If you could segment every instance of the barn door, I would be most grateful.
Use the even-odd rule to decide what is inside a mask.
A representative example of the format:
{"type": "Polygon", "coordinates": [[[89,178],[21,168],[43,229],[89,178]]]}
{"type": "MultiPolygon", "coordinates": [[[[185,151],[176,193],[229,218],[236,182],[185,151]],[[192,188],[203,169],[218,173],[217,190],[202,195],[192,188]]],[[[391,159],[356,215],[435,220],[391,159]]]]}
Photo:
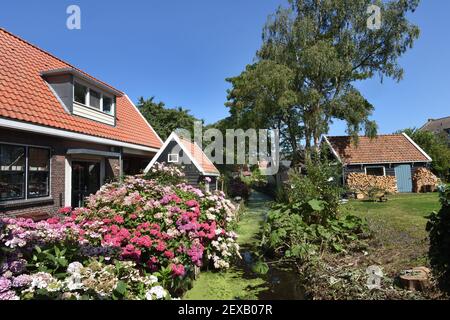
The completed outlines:
{"type": "Polygon", "coordinates": [[[402,193],[405,193],[412,192],[412,185],[411,166],[408,164],[404,165],[400,165],[396,167],[395,168],[395,173],[397,180],[398,191],[402,193]]]}

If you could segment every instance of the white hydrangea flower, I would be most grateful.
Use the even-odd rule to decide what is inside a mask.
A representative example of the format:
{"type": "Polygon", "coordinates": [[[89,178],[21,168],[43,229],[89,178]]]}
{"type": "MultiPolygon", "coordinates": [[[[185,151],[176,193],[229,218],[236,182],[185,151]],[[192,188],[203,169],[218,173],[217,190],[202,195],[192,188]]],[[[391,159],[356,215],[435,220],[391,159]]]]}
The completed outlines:
{"type": "Polygon", "coordinates": [[[83,288],[83,285],[82,280],[80,275],[76,274],[72,274],[71,276],[65,279],[66,284],[67,288],[71,291],[74,291],[79,290],[83,288]]]}
{"type": "Polygon", "coordinates": [[[150,284],[156,283],[158,282],[158,278],[156,276],[152,275],[149,276],[150,284]]]}
{"type": "Polygon", "coordinates": [[[69,274],[80,273],[80,272],[83,267],[83,265],[79,262],[73,262],[68,265],[67,271],[69,274]]]}
{"type": "Polygon", "coordinates": [[[156,297],[156,299],[163,299],[167,294],[163,287],[161,286],[154,286],[156,287],[152,287],[146,294],[146,299],[148,300],[152,300],[154,294],[156,297]]]}

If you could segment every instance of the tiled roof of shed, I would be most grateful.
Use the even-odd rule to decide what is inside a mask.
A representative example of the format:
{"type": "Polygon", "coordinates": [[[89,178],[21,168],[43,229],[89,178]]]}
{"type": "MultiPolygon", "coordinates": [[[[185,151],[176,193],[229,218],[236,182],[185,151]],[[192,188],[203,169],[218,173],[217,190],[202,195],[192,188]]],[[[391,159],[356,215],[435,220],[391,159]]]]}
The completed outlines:
{"type": "Polygon", "coordinates": [[[429,162],[430,160],[406,135],[400,134],[395,135],[380,135],[372,139],[368,137],[359,137],[359,141],[356,145],[349,136],[330,136],[326,137],[334,150],[344,164],[368,164],[391,163],[414,162],[429,162]]]}

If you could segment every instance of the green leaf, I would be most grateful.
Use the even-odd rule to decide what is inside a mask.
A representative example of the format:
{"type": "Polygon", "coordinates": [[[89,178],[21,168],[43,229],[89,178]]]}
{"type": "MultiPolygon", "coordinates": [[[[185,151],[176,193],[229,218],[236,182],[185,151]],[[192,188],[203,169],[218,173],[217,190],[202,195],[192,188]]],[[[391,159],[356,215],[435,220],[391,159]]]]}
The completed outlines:
{"type": "Polygon", "coordinates": [[[269,268],[268,264],[262,261],[257,261],[252,267],[252,271],[258,274],[264,275],[265,273],[266,275],[269,270],[269,268]]]}
{"type": "Polygon", "coordinates": [[[126,294],[127,288],[127,284],[125,282],[121,281],[120,280],[117,284],[115,291],[121,295],[122,296],[124,296],[126,294]]]}
{"type": "Polygon", "coordinates": [[[308,203],[312,210],[320,212],[323,210],[324,210],[324,202],[320,200],[312,199],[314,200],[310,200],[308,203]]]}
{"type": "Polygon", "coordinates": [[[68,265],[68,261],[64,258],[57,258],[57,261],[60,266],[65,267],[68,265]]]}

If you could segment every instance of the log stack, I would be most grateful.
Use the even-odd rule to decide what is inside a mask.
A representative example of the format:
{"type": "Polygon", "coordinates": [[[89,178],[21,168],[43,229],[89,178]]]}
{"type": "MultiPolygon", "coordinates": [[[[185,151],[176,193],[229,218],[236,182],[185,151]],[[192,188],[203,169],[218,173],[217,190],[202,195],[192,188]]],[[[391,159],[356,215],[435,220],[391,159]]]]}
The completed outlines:
{"type": "Polygon", "coordinates": [[[348,187],[357,193],[357,194],[368,195],[369,191],[373,189],[377,189],[384,192],[389,193],[398,193],[396,177],[392,176],[372,176],[360,173],[350,173],[347,177],[347,183],[348,187]]]}
{"type": "Polygon", "coordinates": [[[439,178],[436,177],[431,171],[426,168],[418,168],[415,172],[413,178],[413,188],[414,192],[418,193],[423,192],[434,192],[437,188],[440,182],[439,178]]]}

